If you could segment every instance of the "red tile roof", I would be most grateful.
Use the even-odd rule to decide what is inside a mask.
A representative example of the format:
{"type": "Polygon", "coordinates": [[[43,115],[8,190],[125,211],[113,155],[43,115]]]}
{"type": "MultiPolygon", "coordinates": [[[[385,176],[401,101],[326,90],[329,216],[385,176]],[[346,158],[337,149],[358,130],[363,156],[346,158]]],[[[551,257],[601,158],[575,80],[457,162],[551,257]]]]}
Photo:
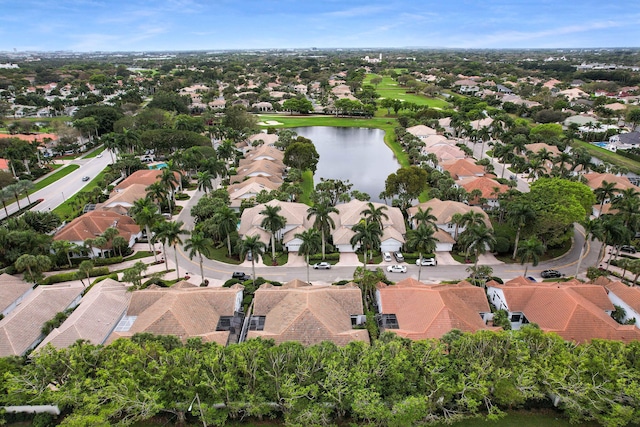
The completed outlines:
{"type": "Polygon", "coordinates": [[[399,329],[388,330],[404,337],[416,340],[440,337],[453,329],[458,329],[468,333],[483,329],[490,329],[483,320],[480,313],[489,313],[490,309],[484,290],[466,282],[462,282],[455,285],[426,285],[412,278],[407,278],[391,286],[380,284],[378,288],[381,304],[380,310],[382,314],[395,314],[398,321],[399,329]]]}
{"type": "Polygon", "coordinates": [[[113,227],[119,230],[119,235],[129,241],[132,234],[140,233],[140,229],[130,217],[109,211],[98,210],[88,212],[73,220],[63,228],[54,236],[54,240],[67,240],[71,242],[82,242],[87,239],[93,239],[99,236],[108,228],[113,227]]]}

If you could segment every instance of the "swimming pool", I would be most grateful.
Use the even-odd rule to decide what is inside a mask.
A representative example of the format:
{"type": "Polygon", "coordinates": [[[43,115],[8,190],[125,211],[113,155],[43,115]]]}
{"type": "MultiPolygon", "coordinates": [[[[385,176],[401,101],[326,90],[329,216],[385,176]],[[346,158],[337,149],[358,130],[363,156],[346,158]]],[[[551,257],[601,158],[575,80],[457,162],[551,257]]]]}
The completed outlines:
{"type": "Polygon", "coordinates": [[[163,162],[161,163],[148,164],[148,168],[152,170],[157,169],[162,169],[167,167],[167,164],[163,162]]]}
{"type": "Polygon", "coordinates": [[[606,148],[608,144],[608,142],[594,142],[593,144],[597,146],[602,148],[606,148]]]}

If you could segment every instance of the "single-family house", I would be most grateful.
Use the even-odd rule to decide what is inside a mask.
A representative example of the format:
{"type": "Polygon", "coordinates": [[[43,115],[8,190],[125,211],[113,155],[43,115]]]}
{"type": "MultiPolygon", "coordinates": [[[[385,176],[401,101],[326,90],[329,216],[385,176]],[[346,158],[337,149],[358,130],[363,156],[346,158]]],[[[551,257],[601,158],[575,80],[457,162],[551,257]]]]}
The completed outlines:
{"type": "Polygon", "coordinates": [[[243,200],[254,198],[263,191],[270,192],[279,188],[280,184],[274,182],[264,177],[257,176],[259,177],[252,177],[236,184],[230,185],[227,188],[230,198],[230,207],[239,212],[243,200]]]}
{"type": "Polygon", "coordinates": [[[376,295],[378,310],[376,317],[380,330],[392,332],[402,337],[417,340],[439,338],[454,329],[466,332],[475,332],[479,330],[492,329],[485,324],[490,317],[491,311],[484,290],[467,282],[449,285],[427,285],[412,278],[407,278],[391,286],[382,283],[378,284],[376,295]]]}
{"type": "Polygon", "coordinates": [[[28,296],[32,292],[34,285],[14,276],[4,273],[0,274],[0,314],[5,317],[20,304],[22,300],[28,296]]]}
{"type": "Polygon", "coordinates": [[[113,208],[120,207],[124,209],[124,212],[128,212],[130,208],[134,205],[135,201],[146,197],[147,192],[146,189],[148,186],[144,184],[133,184],[119,191],[113,191],[108,199],[102,203],[96,204],[95,209],[98,210],[112,210],[113,208]]]}
{"type": "Polygon", "coordinates": [[[465,189],[469,193],[476,191],[480,191],[480,196],[468,200],[469,205],[474,206],[478,206],[491,208],[495,208],[499,207],[499,196],[508,191],[509,187],[485,176],[483,177],[472,177],[463,179],[456,182],[457,185],[465,189]]]}
{"type": "Polygon", "coordinates": [[[520,277],[502,284],[493,281],[487,282],[487,294],[490,302],[498,309],[508,311],[512,329],[516,330],[528,323],[536,323],[544,332],[555,332],[567,341],[582,343],[595,339],[607,339],[627,342],[640,339],[640,331],[632,325],[620,325],[610,317],[615,308],[608,297],[604,287],[591,284],[584,284],[574,279],[567,282],[551,282],[535,283],[520,277]]]}
{"type": "MultiPolygon", "coordinates": [[[[54,235],[53,240],[66,240],[79,246],[83,246],[86,239],[94,239],[103,234],[105,230],[112,227],[119,231],[119,236],[123,237],[128,243],[130,248],[134,245],[137,239],[141,238],[141,232],[140,228],[131,217],[119,214],[115,212],[102,210],[94,210],[86,213],[75,219],[61,229],[54,235]]],[[[91,257],[99,257],[103,256],[105,251],[110,250],[112,246],[108,245],[103,248],[94,247],[88,248],[92,252],[91,257]]]]}
{"type": "MultiPolygon", "coordinates": [[[[364,218],[363,212],[369,208],[368,202],[353,200],[347,203],[337,205],[336,207],[339,212],[330,214],[335,224],[335,228],[332,232],[333,244],[340,252],[355,252],[360,246],[352,246],[350,241],[355,232],[351,229],[364,218]]],[[[383,207],[383,211],[387,217],[381,217],[382,226],[381,251],[384,252],[400,251],[405,241],[406,229],[402,212],[396,207],[392,207],[379,203],[372,202],[373,207],[376,209],[383,207]]]]}
{"type": "Polygon", "coordinates": [[[313,223],[313,218],[307,219],[308,212],[309,207],[305,204],[292,202],[285,202],[277,200],[272,200],[267,203],[258,205],[244,210],[241,217],[240,227],[238,231],[240,237],[258,235],[263,243],[269,244],[271,237],[271,233],[261,226],[264,216],[261,212],[265,210],[265,206],[276,206],[280,207],[279,214],[285,218],[285,226],[280,230],[276,232],[276,240],[281,240],[288,251],[297,252],[302,242],[295,235],[311,228],[313,223]]]}
{"type": "Polygon", "coordinates": [[[366,320],[364,313],[361,290],[353,283],[341,286],[331,286],[311,285],[298,279],[279,286],[274,286],[266,282],[255,292],[247,339],[257,338],[272,339],[277,343],[289,341],[297,341],[305,345],[312,345],[327,341],[343,346],[353,341],[361,341],[369,343],[368,331],[362,327],[366,320]]]}
{"type": "Polygon", "coordinates": [[[460,159],[455,159],[443,162],[439,164],[438,169],[444,171],[448,171],[450,175],[454,180],[458,180],[468,178],[472,178],[485,176],[486,172],[483,166],[475,164],[473,160],[468,158],[464,158],[460,159]]]}
{"type": "MultiPolygon", "coordinates": [[[[134,184],[141,184],[147,187],[152,184],[160,180],[161,174],[162,176],[162,171],[156,170],[147,169],[143,170],[139,170],[134,172],[119,183],[114,187],[114,191],[118,192],[134,184]]],[[[178,180],[180,180],[180,175],[178,172],[174,172],[178,180]]]]}
{"type": "Polygon", "coordinates": [[[241,182],[247,178],[260,176],[265,177],[276,183],[283,183],[282,177],[285,167],[282,163],[278,164],[276,161],[262,160],[257,160],[247,164],[238,166],[236,175],[232,175],[230,178],[230,184],[241,182]]]}
{"type": "MultiPolygon", "coordinates": [[[[488,215],[478,206],[470,206],[464,203],[453,201],[444,201],[434,198],[428,201],[412,207],[407,210],[409,223],[415,228],[417,225],[413,218],[420,209],[424,211],[430,208],[430,213],[436,217],[435,223],[439,230],[446,232],[449,236],[446,241],[440,240],[435,251],[451,251],[453,244],[449,238],[455,241],[458,237],[466,228],[455,224],[454,219],[455,214],[464,215],[470,212],[475,212],[481,214],[487,227],[492,228],[488,215]]],[[[440,238],[437,232],[434,236],[440,238]]]]}
{"type": "Polygon", "coordinates": [[[133,292],[126,312],[107,341],[108,343],[120,337],[130,337],[137,333],[151,333],[157,335],[173,335],[185,342],[188,338],[198,337],[207,342],[215,342],[221,345],[238,342],[244,316],[242,312],[243,286],[238,284],[229,288],[219,287],[200,287],[185,281],[181,281],[168,288],[163,288],[153,285],[145,289],[133,292]]]}
{"type": "Polygon", "coordinates": [[[434,129],[424,125],[415,125],[417,126],[413,126],[406,129],[407,133],[408,133],[417,137],[420,139],[424,139],[428,137],[430,135],[436,135],[437,131],[434,129]]]}
{"type": "Polygon", "coordinates": [[[37,287],[12,311],[0,321],[0,357],[13,356],[22,356],[35,347],[45,338],[42,329],[45,323],[54,318],[56,314],[75,307],[79,302],[84,288],[78,284],[65,283],[37,287]]]}
{"type": "Polygon", "coordinates": [[[129,285],[110,279],[105,279],[95,285],[87,292],[73,312],[60,326],[54,329],[47,336],[36,348],[36,352],[49,344],[57,348],[65,348],[73,344],[78,340],[84,340],[96,345],[103,345],[126,312],[132,293],[128,291],[129,285]]]}

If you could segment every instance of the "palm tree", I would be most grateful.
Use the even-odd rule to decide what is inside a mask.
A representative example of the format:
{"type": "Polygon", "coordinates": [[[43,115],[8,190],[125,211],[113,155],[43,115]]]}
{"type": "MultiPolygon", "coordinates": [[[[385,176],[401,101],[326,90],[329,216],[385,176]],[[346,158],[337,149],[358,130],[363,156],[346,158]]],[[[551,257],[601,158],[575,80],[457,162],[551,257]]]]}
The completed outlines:
{"type": "Polygon", "coordinates": [[[146,193],[146,197],[159,206],[162,206],[163,201],[168,203],[167,191],[163,185],[158,181],[157,181],[145,188],[146,193]]]}
{"type": "Polygon", "coordinates": [[[84,245],[89,251],[89,256],[90,258],[94,258],[95,256],[93,249],[93,248],[95,244],[95,239],[88,238],[83,241],[84,245]]]}
{"type": "Polygon", "coordinates": [[[30,282],[35,283],[42,277],[42,272],[51,269],[51,261],[49,257],[44,255],[39,255],[23,254],[15,261],[14,265],[17,271],[21,272],[26,270],[25,279],[30,282]]]}
{"type": "Polygon", "coordinates": [[[633,188],[628,188],[620,192],[618,197],[615,198],[612,202],[612,207],[618,209],[618,215],[623,219],[625,227],[630,228],[636,228],[638,224],[638,220],[640,217],[640,192],[639,192],[633,188]]]}
{"type": "Polygon", "coordinates": [[[177,245],[181,244],[182,246],[183,242],[180,236],[190,234],[187,230],[182,229],[184,223],[181,221],[168,221],[160,230],[157,236],[158,240],[169,245],[173,247],[174,251],[175,260],[177,277],[179,279],[180,277],[178,260],[177,245]]]}
{"type": "Polygon", "coordinates": [[[5,211],[6,218],[8,218],[9,214],[7,209],[6,202],[12,199],[14,197],[13,196],[10,191],[8,191],[5,186],[5,188],[0,189],[0,201],[2,204],[5,211]]]}
{"type": "Polygon", "coordinates": [[[18,206],[18,210],[22,210],[19,201],[19,199],[20,189],[17,183],[17,182],[4,187],[4,188],[7,192],[12,193],[14,197],[18,206]]]}
{"type": "Polygon", "coordinates": [[[473,250],[475,257],[474,267],[476,272],[479,259],[479,255],[484,254],[488,249],[492,250],[496,242],[496,240],[492,229],[489,229],[484,223],[480,225],[474,225],[466,229],[461,236],[461,241],[466,248],[467,255],[473,250]]]}
{"type": "Polygon", "coordinates": [[[106,238],[101,236],[99,236],[94,239],[93,240],[93,244],[94,246],[99,248],[100,250],[100,256],[104,258],[104,249],[106,249],[108,243],[106,238]]]}
{"type": "Polygon", "coordinates": [[[300,233],[295,234],[295,237],[301,240],[302,242],[298,251],[298,252],[303,254],[305,257],[307,268],[307,283],[310,283],[309,274],[309,260],[310,254],[314,254],[317,253],[321,246],[321,238],[320,233],[317,229],[313,228],[300,233]]]}
{"type": "Polygon", "coordinates": [[[383,228],[382,223],[383,218],[388,220],[388,215],[384,211],[388,210],[387,206],[383,205],[377,208],[375,206],[372,202],[367,202],[367,208],[362,211],[361,214],[364,215],[365,220],[369,222],[376,223],[381,230],[383,228]]]}
{"type": "Polygon", "coordinates": [[[458,232],[461,225],[465,220],[462,213],[456,213],[452,215],[451,219],[451,223],[455,225],[454,234],[454,240],[458,241],[458,232]]]}
{"type": "Polygon", "coordinates": [[[163,261],[165,261],[165,268],[168,273],[168,264],[164,258],[166,254],[166,241],[164,238],[164,231],[168,226],[169,222],[162,217],[162,219],[151,226],[152,237],[149,236],[150,242],[154,244],[158,242],[162,244],[163,261]]]}
{"type": "Polygon", "coordinates": [[[204,284],[205,276],[204,278],[203,259],[203,255],[208,257],[213,249],[214,245],[213,240],[207,237],[201,231],[193,231],[190,237],[186,240],[184,248],[188,253],[190,260],[197,254],[199,257],[199,263],[202,281],[204,284]]]}
{"type": "Polygon", "coordinates": [[[240,258],[244,259],[248,253],[252,254],[251,260],[253,284],[255,288],[256,275],[255,274],[255,260],[264,254],[266,246],[263,242],[259,240],[259,235],[253,236],[247,236],[242,240],[240,242],[239,246],[240,258]]]}
{"type": "Polygon", "coordinates": [[[338,210],[326,200],[322,200],[307,210],[307,219],[310,219],[313,215],[314,219],[313,227],[320,231],[322,244],[322,259],[325,260],[326,248],[326,234],[330,233],[335,227],[335,223],[330,214],[333,213],[339,214],[338,210]]]}
{"type": "Polygon", "coordinates": [[[597,219],[592,220],[586,219],[582,226],[584,229],[584,244],[582,245],[580,254],[577,263],[576,272],[575,276],[577,277],[580,271],[581,264],[583,256],[587,248],[589,240],[602,239],[602,222],[597,219]]]}
{"type": "Polygon", "coordinates": [[[51,243],[51,248],[55,253],[57,257],[61,252],[65,254],[68,262],[68,266],[72,268],[72,263],[70,255],[76,245],[72,243],[67,240],[56,240],[51,243]]]}
{"type": "MultiPolygon", "coordinates": [[[[531,261],[533,266],[537,266],[539,262],[539,257],[544,254],[546,250],[546,246],[535,237],[531,237],[531,238],[524,241],[522,245],[518,250],[518,254],[520,258],[521,265],[522,265],[531,261]]],[[[528,264],[525,269],[524,276],[526,276],[528,269],[528,264]]]]}
{"type": "Polygon", "coordinates": [[[173,209],[172,202],[174,199],[176,189],[180,186],[180,180],[176,176],[173,170],[169,168],[165,168],[162,172],[159,182],[164,189],[166,194],[168,195],[167,200],[169,205],[169,209],[170,217],[172,216],[173,209]]]}
{"type": "Polygon", "coordinates": [[[522,228],[535,219],[535,211],[527,204],[515,202],[508,205],[507,214],[507,220],[512,226],[516,228],[516,234],[512,259],[516,258],[520,236],[522,228]]]}
{"type": "MultiPolygon", "coordinates": [[[[434,236],[435,231],[433,227],[422,222],[417,229],[407,231],[407,246],[419,251],[419,260],[422,261],[422,252],[433,253],[436,248],[437,240],[434,236]]],[[[419,262],[419,267],[418,282],[421,278],[421,272],[422,262],[419,262]]]]}
{"type": "Polygon", "coordinates": [[[266,204],[268,205],[264,205],[264,209],[259,213],[264,216],[261,222],[261,227],[262,227],[271,233],[271,239],[272,259],[275,263],[276,256],[275,255],[275,236],[277,232],[286,226],[286,218],[280,215],[279,213],[281,210],[281,206],[275,205],[270,205],[266,204]]]}
{"type": "MultiPolygon", "coordinates": [[[[119,231],[117,228],[113,227],[109,227],[102,233],[102,237],[106,238],[107,244],[107,245],[111,245],[113,252],[113,240],[118,234],[119,236],[119,231]]],[[[114,254],[111,256],[115,256],[115,252],[114,254]]]]}
{"type": "Polygon", "coordinates": [[[435,231],[436,227],[437,217],[431,213],[433,209],[432,207],[427,207],[427,209],[423,211],[422,207],[418,207],[418,211],[416,213],[413,217],[414,221],[415,221],[417,226],[424,225],[432,226],[435,231]]]}
{"type": "Polygon", "coordinates": [[[603,215],[602,214],[603,207],[606,200],[612,200],[612,199],[618,191],[617,187],[615,182],[610,183],[605,180],[603,180],[600,187],[596,188],[594,191],[595,197],[596,195],[596,200],[600,202],[599,215],[603,215]]]}
{"type": "Polygon", "coordinates": [[[238,221],[236,212],[232,209],[227,206],[223,206],[219,208],[213,216],[213,222],[217,225],[219,234],[226,236],[228,252],[229,257],[231,257],[231,242],[230,237],[233,232],[236,231],[238,221]]]}
{"type": "Polygon", "coordinates": [[[152,245],[152,235],[151,228],[158,222],[163,220],[162,216],[158,211],[157,206],[148,198],[142,198],[135,201],[133,206],[130,211],[130,215],[138,226],[144,227],[150,251],[153,253],[155,262],[157,262],[157,255],[155,249],[152,245]]]}
{"type": "Polygon", "coordinates": [[[206,193],[204,194],[208,194],[208,192],[213,190],[213,185],[212,181],[213,177],[211,173],[207,170],[203,171],[197,172],[196,177],[197,175],[197,189],[206,193]]]}
{"type": "Polygon", "coordinates": [[[28,200],[29,206],[31,203],[29,195],[29,191],[33,189],[34,185],[32,181],[28,180],[19,180],[16,184],[20,193],[21,194],[25,193],[28,200]]]}
{"type": "Polygon", "coordinates": [[[367,258],[367,253],[380,246],[383,233],[377,224],[373,222],[369,222],[365,220],[362,220],[351,229],[354,233],[350,240],[350,243],[354,248],[359,245],[363,250],[364,269],[366,268],[367,258]]]}
{"type": "MultiPolygon", "coordinates": [[[[616,246],[626,238],[629,232],[624,223],[622,217],[615,215],[605,215],[598,218],[600,223],[599,228],[602,238],[603,244],[599,255],[598,262],[599,264],[604,256],[605,247],[608,245],[616,246]]],[[[611,258],[610,256],[609,261],[610,263],[611,258]]]]}

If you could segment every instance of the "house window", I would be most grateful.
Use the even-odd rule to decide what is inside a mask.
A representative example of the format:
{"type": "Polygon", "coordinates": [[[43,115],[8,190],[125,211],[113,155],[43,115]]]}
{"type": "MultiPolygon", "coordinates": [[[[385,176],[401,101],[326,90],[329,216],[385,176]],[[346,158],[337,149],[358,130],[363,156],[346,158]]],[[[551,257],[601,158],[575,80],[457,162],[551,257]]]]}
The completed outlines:
{"type": "Polygon", "coordinates": [[[264,330],[264,327],[266,316],[251,316],[249,326],[249,330],[257,331],[261,331],[264,330]]]}
{"type": "Polygon", "coordinates": [[[217,331],[229,331],[231,327],[231,321],[233,318],[233,316],[221,316],[217,325],[216,330],[217,331]]]}
{"type": "Polygon", "coordinates": [[[513,314],[511,317],[510,321],[513,322],[520,322],[522,316],[519,314],[513,314]]]}
{"type": "Polygon", "coordinates": [[[399,329],[399,326],[397,318],[395,314],[381,314],[377,316],[378,324],[380,328],[385,329],[399,329]]]}

